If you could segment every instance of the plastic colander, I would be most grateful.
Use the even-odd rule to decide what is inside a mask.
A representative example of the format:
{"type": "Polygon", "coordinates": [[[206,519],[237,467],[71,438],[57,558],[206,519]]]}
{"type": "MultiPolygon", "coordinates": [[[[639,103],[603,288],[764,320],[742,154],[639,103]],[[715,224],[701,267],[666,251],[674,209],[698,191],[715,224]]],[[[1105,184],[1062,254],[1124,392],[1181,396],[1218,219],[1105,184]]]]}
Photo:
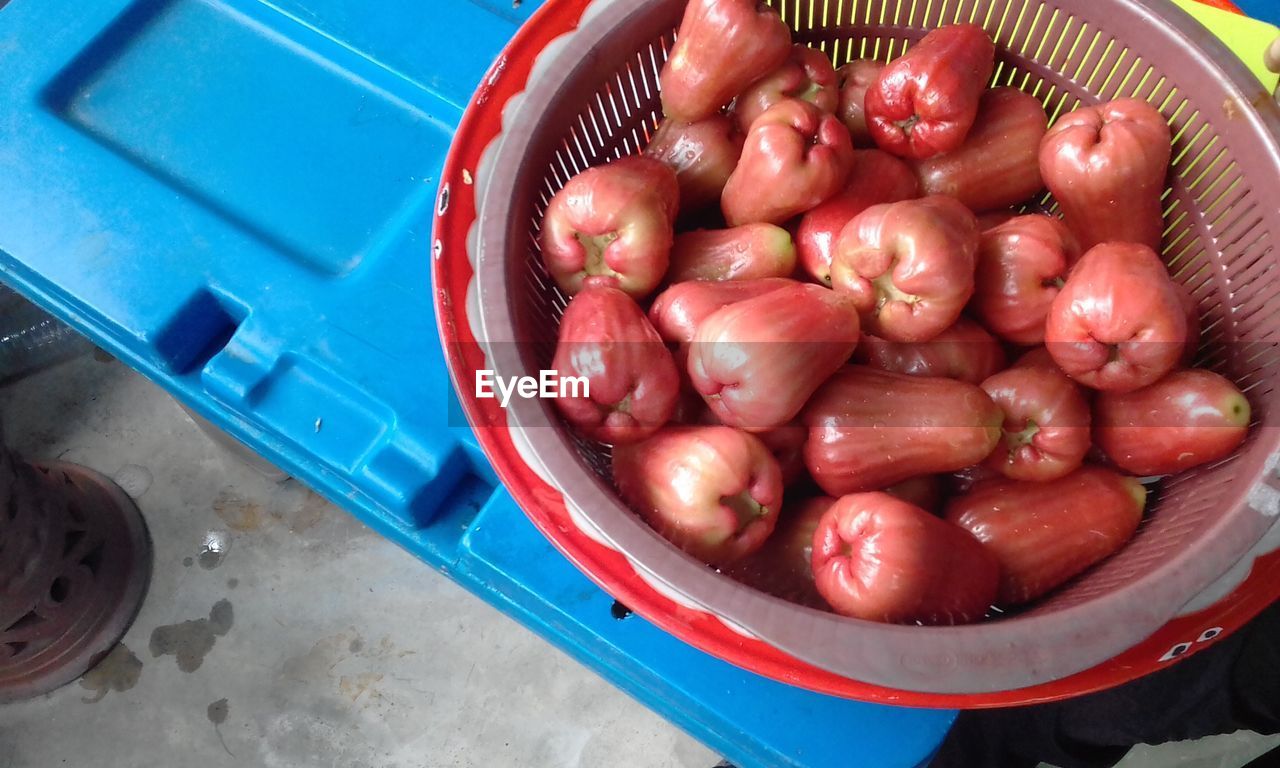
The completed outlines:
{"type": "Polygon", "coordinates": [[[1231,630],[1280,592],[1275,579],[1238,578],[1223,596],[1247,592],[1247,607],[1209,627],[1180,620],[1188,602],[1255,555],[1280,510],[1280,433],[1269,427],[1278,396],[1271,382],[1280,363],[1280,272],[1275,244],[1280,232],[1280,110],[1256,77],[1199,24],[1166,0],[830,0],[774,2],[799,41],[828,52],[836,65],[857,57],[894,59],[930,29],[952,22],[978,22],[997,40],[1000,51],[993,81],[1035,94],[1053,119],[1079,105],[1132,96],[1156,104],[1174,128],[1174,160],[1166,202],[1165,261],[1198,301],[1205,331],[1198,365],[1219,371],[1248,392],[1257,423],[1236,456],[1164,481],[1135,537],[1125,549],[1022,614],[975,625],[951,627],[894,626],[860,621],[802,607],[750,589],[692,559],[661,538],[619,500],[609,478],[607,450],[578,438],[562,425],[548,401],[514,399],[505,407],[475,397],[475,371],[489,369],[502,376],[532,376],[550,367],[557,324],[566,301],[542,268],[536,237],[547,201],[574,173],[641,149],[661,116],[657,81],[685,5],[684,0],[599,0],[548,4],[494,65],[459,130],[442,185],[433,260],[438,314],[448,361],[460,399],[488,457],[529,516],[577,566],[643,616],[722,658],[778,679],[845,696],[910,704],[984,706],[1053,698],[1101,688],[1146,672],[1231,630]]]}

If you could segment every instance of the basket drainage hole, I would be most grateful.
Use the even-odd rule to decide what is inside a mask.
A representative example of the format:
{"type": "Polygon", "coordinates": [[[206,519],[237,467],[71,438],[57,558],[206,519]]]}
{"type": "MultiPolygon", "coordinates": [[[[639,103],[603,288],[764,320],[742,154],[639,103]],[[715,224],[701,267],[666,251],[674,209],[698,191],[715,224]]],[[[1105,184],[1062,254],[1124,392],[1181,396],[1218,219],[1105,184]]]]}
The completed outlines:
{"type": "Polygon", "coordinates": [[[53,581],[50,588],[49,593],[50,600],[57,604],[64,603],[70,594],[70,580],[64,576],[60,576],[53,581]]]}

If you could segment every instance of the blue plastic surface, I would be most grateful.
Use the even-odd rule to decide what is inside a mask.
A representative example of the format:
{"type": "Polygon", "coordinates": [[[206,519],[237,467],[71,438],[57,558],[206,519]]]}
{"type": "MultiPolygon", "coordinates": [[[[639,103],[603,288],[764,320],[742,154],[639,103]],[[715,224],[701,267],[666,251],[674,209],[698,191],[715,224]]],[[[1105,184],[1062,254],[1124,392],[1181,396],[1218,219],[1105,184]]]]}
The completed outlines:
{"type": "Polygon", "coordinates": [[[500,488],[468,429],[449,427],[449,383],[434,328],[428,258],[431,210],[449,140],[473,89],[504,42],[540,3],[503,0],[275,0],[0,0],[0,275],[199,412],[429,563],[499,607],[742,766],[916,766],[936,749],[954,714],[864,705],[811,694],[768,681],[704,655],[635,617],[620,621],[611,617],[612,600],[555,553],[500,488]]]}
{"type": "Polygon", "coordinates": [[[1280,26],[1280,0],[1234,0],[1235,5],[1249,16],[1280,26]]]}

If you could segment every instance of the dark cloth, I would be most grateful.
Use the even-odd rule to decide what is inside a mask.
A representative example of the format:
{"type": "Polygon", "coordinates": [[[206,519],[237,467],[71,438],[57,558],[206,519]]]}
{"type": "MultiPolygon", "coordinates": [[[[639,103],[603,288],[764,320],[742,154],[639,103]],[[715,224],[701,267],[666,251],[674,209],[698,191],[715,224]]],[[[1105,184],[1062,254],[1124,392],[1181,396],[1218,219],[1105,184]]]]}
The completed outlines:
{"type": "Polygon", "coordinates": [[[1280,603],[1276,603],[1239,631],[1212,646],[1165,669],[1114,689],[1061,702],[1017,708],[963,712],[929,768],[1034,768],[1041,761],[1063,768],[1109,768],[1119,762],[1135,744],[1160,744],[1249,729],[1264,734],[1280,733],[1280,603]]]}

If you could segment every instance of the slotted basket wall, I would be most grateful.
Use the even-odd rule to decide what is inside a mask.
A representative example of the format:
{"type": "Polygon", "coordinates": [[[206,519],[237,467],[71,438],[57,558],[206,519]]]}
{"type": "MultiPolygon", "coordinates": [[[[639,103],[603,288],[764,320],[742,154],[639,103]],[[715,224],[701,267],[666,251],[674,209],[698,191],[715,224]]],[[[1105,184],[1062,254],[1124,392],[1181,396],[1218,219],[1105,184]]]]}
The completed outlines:
{"type": "MultiPolygon", "coordinates": [[[[623,553],[648,582],[724,620],[730,626],[836,675],[902,690],[960,694],[1011,690],[1063,677],[1100,663],[1142,640],[1240,558],[1272,525],[1273,474],[1279,437],[1268,425],[1275,407],[1280,279],[1274,242],[1280,231],[1280,155],[1277,106],[1248,70],[1195,22],[1165,0],[1130,2],[1091,0],[895,0],[774,2],[800,41],[829,53],[837,66],[854,57],[894,58],[931,28],[957,21],[980,23],[1001,48],[993,82],[1018,87],[1042,100],[1052,119],[1078,106],[1130,95],[1156,104],[1174,127],[1174,161],[1166,203],[1165,259],[1176,279],[1189,287],[1199,304],[1205,333],[1198,363],[1227,375],[1249,394],[1257,424],[1237,456],[1166,481],[1139,532],[1127,549],[1026,613],[996,622],[964,627],[899,627],[855,621],[793,605],[746,588],[692,560],[659,537],[617,500],[608,476],[608,454],[564,429],[546,402],[513,400],[506,415],[522,461],[564,498],[522,502],[562,504],[591,538],[623,553]]],[[[470,244],[476,276],[467,304],[476,338],[483,343],[487,363],[501,375],[533,375],[550,365],[558,321],[566,301],[541,267],[536,236],[547,201],[576,172],[640,150],[660,117],[657,78],[684,6],[683,0],[627,1],[596,0],[571,38],[551,45],[534,66],[524,95],[507,106],[502,139],[477,171],[478,224],[470,244]]],[[[490,454],[503,477],[525,470],[490,454]]],[[[456,383],[467,388],[471,381],[451,357],[456,383]]],[[[1053,207],[1047,198],[1028,205],[1053,207]]]]}

